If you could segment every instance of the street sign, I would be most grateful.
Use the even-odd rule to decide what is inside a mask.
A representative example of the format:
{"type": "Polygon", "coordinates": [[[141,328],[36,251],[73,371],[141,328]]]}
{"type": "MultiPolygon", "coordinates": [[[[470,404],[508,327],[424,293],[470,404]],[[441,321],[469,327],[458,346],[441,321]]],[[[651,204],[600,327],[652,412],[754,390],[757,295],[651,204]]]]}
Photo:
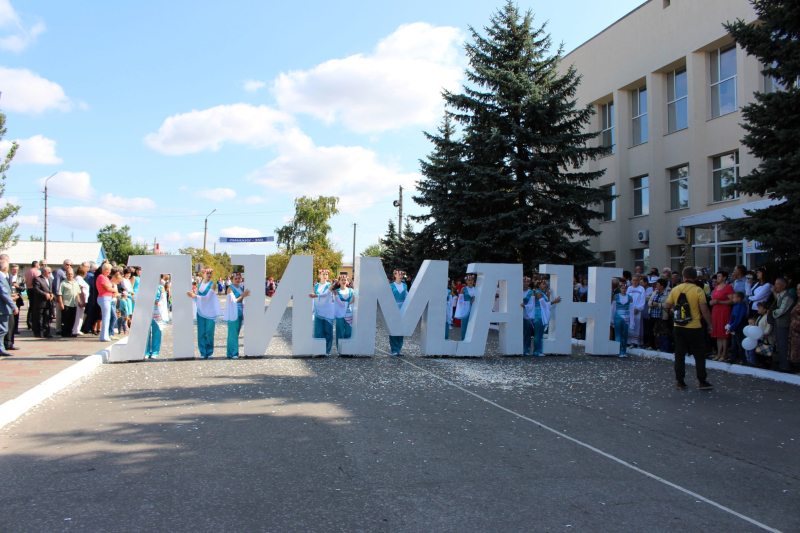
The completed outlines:
{"type": "Polygon", "coordinates": [[[265,237],[244,237],[240,238],[234,237],[220,237],[219,242],[222,243],[249,243],[270,242],[274,242],[274,236],[267,236],[265,237]]]}

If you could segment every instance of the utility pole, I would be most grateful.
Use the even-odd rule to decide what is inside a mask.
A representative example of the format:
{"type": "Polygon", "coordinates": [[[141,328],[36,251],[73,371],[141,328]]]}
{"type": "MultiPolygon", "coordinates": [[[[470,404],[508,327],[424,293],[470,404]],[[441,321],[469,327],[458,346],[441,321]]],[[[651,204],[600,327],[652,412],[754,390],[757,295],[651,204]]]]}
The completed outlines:
{"type": "Polygon", "coordinates": [[[216,244],[217,244],[215,240],[214,245],[214,255],[216,255],[216,244]]]}
{"type": "Polygon", "coordinates": [[[356,261],[355,263],[356,253],[356,230],[357,222],[352,225],[354,226],[353,239],[353,278],[355,278],[355,269],[356,261]]]}
{"type": "Polygon", "coordinates": [[[154,237],[153,254],[157,253],[156,252],[157,239],[158,238],[154,237]]]}
{"type": "Polygon", "coordinates": [[[204,252],[207,251],[206,240],[207,242],[207,235],[208,219],[217,209],[215,208],[205,219],[204,240],[204,252]]]}
{"type": "Polygon", "coordinates": [[[44,260],[47,265],[47,201],[48,195],[47,182],[58,173],[56,172],[45,180],[44,193],[44,260]]]}
{"type": "Polygon", "coordinates": [[[399,197],[398,206],[399,210],[398,225],[398,231],[399,239],[402,240],[402,229],[403,195],[403,188],[401,185],[399,188],[399,197]]]}

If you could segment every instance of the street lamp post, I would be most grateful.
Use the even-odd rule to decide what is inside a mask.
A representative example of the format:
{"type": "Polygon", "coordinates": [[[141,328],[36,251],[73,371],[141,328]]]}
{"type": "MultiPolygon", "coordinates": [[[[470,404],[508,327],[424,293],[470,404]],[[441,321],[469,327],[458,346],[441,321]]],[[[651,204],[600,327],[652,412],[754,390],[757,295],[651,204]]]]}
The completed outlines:
{"type": "Polygon", "coordinates": [[[205,219],[204,240],[204,251],[208,251],[207,250],[206,244],[207,238],[208,218],[218,209],[215,208],[205,219]]]}
{"type": "Polygon", "coordinates": [[[47,203],[48,193],[47,182],[58,173],[56,172],[49,177],[45,180],[44,193],[44,260],[47,265],[47,240],[48,242],[47,233],[47,203]]]}

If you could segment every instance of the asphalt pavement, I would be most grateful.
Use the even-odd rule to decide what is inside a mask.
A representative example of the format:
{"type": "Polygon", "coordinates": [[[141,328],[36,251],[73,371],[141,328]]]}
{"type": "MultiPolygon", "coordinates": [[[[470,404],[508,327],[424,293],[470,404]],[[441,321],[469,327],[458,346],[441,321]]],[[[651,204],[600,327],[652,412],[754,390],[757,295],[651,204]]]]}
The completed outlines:
{"type": "Polygon", "coordinates": [[[625,359],[586,356],[578,349],[570,356],[514,358],[497,356],[497,332],[491,332],[486,356],[480,359],[428,358],[417,356],[418,336],[407,340],[404,359],[386,355],[388,340],[380,330],[377,355],[371,358],[290,358],[288,313],[265,358],[230,361],[224,358],[225,326],[217,328],[217,357],[207,361],[155,361],[108,365],[45,402],[0,433],[0,531],[174,532],[309,531],[422,532],[438,531],[555,532],[800,531],[800,389],[794,386],[711,370],[715,391],[699,391],[691,378],[689,390],[676,391],[670,362],[636,357],[625,359]]]}

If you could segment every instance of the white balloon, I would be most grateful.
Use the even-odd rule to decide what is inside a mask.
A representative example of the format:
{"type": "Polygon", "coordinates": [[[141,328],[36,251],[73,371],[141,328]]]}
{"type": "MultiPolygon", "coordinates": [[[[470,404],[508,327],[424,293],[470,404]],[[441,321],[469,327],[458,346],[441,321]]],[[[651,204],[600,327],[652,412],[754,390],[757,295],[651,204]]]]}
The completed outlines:
{"type": "Polygon", "coordinates": [[[742,341],[742,347],[746,350],[754,350],[758,344],[757,340],[753,338],[748,337],[742,341]]]}
{"type": "Polygon", "coordinates": [[[747,338],[757,340],[761,339],[763,336],[763,331],[760,327],[756,326],[749,326],[745,328],[745,334],[747,338]]]}
{"type": "Polygon", "coordinates": [[[582,323],[586,323],[587,319],[584,317],[578,317],[578,322],[584,324],[582,323]]]}
{"type": "Polygon", "coordinates": [[[746,337],[750,337],[750,332],[755,326],[748,325],[743,328],[743,333],[745,336],[746,337]]]}

